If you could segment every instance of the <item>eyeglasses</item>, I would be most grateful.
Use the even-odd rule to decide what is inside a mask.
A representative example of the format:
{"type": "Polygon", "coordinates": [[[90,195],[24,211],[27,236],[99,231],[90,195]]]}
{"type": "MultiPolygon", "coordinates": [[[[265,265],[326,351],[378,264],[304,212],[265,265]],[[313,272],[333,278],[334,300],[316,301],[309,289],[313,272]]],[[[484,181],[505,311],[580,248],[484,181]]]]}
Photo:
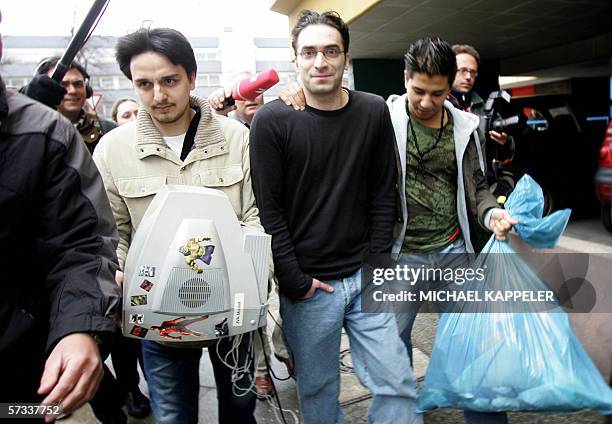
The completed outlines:
{"type": "Polygon", "coordinates": [[[464,76],[464,75],[469,74],[471,74],[475,79],[478,75],[478,71],[473,69],[467,68],[462,67],[462,68],[457,69],[457,72],[464,76]]]}
{"type": "Polygon", "coordinates": [[[302,48],[299,54],[304,60],[313,60],[317,56],[320,51],[326,59],[334,59],[338,57],[341,53],[345,52],[336,46],[330,46],[319,50],[313,47],[306,47],[302,48]]]}

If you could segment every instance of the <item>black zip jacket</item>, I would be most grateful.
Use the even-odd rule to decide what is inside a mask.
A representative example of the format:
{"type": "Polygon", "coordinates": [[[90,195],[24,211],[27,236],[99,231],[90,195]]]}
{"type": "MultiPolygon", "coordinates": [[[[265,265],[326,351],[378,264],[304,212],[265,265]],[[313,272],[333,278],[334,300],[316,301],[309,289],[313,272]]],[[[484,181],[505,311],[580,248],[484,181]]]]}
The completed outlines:
{"type": "Polygon", "coordinates": [[[6,89],[0,79],[0,362],[4,353],[25,343],[47,352],[63,337],[74,332],[113,332],[116,325],[112,315],[121,298],[113,276],[118,268],[116,256],[117,235],[114,221],[102,181],[87,149],[72,124],[57,112],[20,94],[6,89]]]}

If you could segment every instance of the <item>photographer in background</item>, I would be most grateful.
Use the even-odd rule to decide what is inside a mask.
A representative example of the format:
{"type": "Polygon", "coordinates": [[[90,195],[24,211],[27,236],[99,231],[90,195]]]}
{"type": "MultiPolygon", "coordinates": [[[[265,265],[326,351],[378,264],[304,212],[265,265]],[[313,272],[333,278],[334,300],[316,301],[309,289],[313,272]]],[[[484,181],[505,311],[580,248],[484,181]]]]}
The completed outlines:
{"type": "MultiPolygon", "coordinates": [[[[464,111],[473,113],[482,117],[485,112],[485,102],[473,89],[477,77],[480,64],[480,56],[477,50],[472,46],[465,44],[455,44],[452,48],[455,54],[457,63],[457,70],[455,78],[449,98],[452,104],[457,108],[464,111]]],[[[515,144],[513,138],[504,132],[489,131],[486,138],[492,140],[497,144],[487,145],[487,166],[490,171],[495,170],[497,166],[510,163],[513,157],[515,144]]],[[[481,145],[485,142],[481,140],[481,145]]]]}

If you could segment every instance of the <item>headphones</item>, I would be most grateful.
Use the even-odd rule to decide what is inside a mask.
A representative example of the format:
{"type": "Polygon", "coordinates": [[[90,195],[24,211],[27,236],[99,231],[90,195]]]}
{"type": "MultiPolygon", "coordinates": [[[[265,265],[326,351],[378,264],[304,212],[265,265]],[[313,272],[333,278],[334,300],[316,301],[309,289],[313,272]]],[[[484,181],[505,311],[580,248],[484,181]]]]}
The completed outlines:
{"type": "MultiPolygon", "coordinates": [[[[36,66],[34,73],[35,75],[46,74],[52,69],[56,66],[60,59],[60,56],[54,56],[45,58],[36,66]]],[[[85,97],[89,98],[93,96],[93,89],[90,84],[90,76],[86,70],[85,67],[76,61],[74,61],[70,64],[69,69],[75,69],[83,75],[85,83],[85,97]]]]}

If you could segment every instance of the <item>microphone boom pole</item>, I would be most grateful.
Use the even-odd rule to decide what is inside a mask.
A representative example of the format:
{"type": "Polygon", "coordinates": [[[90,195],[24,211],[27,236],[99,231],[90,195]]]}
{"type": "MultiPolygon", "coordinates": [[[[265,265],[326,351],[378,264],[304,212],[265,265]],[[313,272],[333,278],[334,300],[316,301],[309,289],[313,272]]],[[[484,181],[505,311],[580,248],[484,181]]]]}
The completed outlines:
{"type": "Polygon", "coordinates": [[[53,79],[58,82],[61,82],[69,67],[79,51],[83,46],[99,20],[103,14],[110,0],[95,0],[89,11],[75,35],[72,38],[68,46],[61,57],[56,66],[51,77],[53,79]]]}

